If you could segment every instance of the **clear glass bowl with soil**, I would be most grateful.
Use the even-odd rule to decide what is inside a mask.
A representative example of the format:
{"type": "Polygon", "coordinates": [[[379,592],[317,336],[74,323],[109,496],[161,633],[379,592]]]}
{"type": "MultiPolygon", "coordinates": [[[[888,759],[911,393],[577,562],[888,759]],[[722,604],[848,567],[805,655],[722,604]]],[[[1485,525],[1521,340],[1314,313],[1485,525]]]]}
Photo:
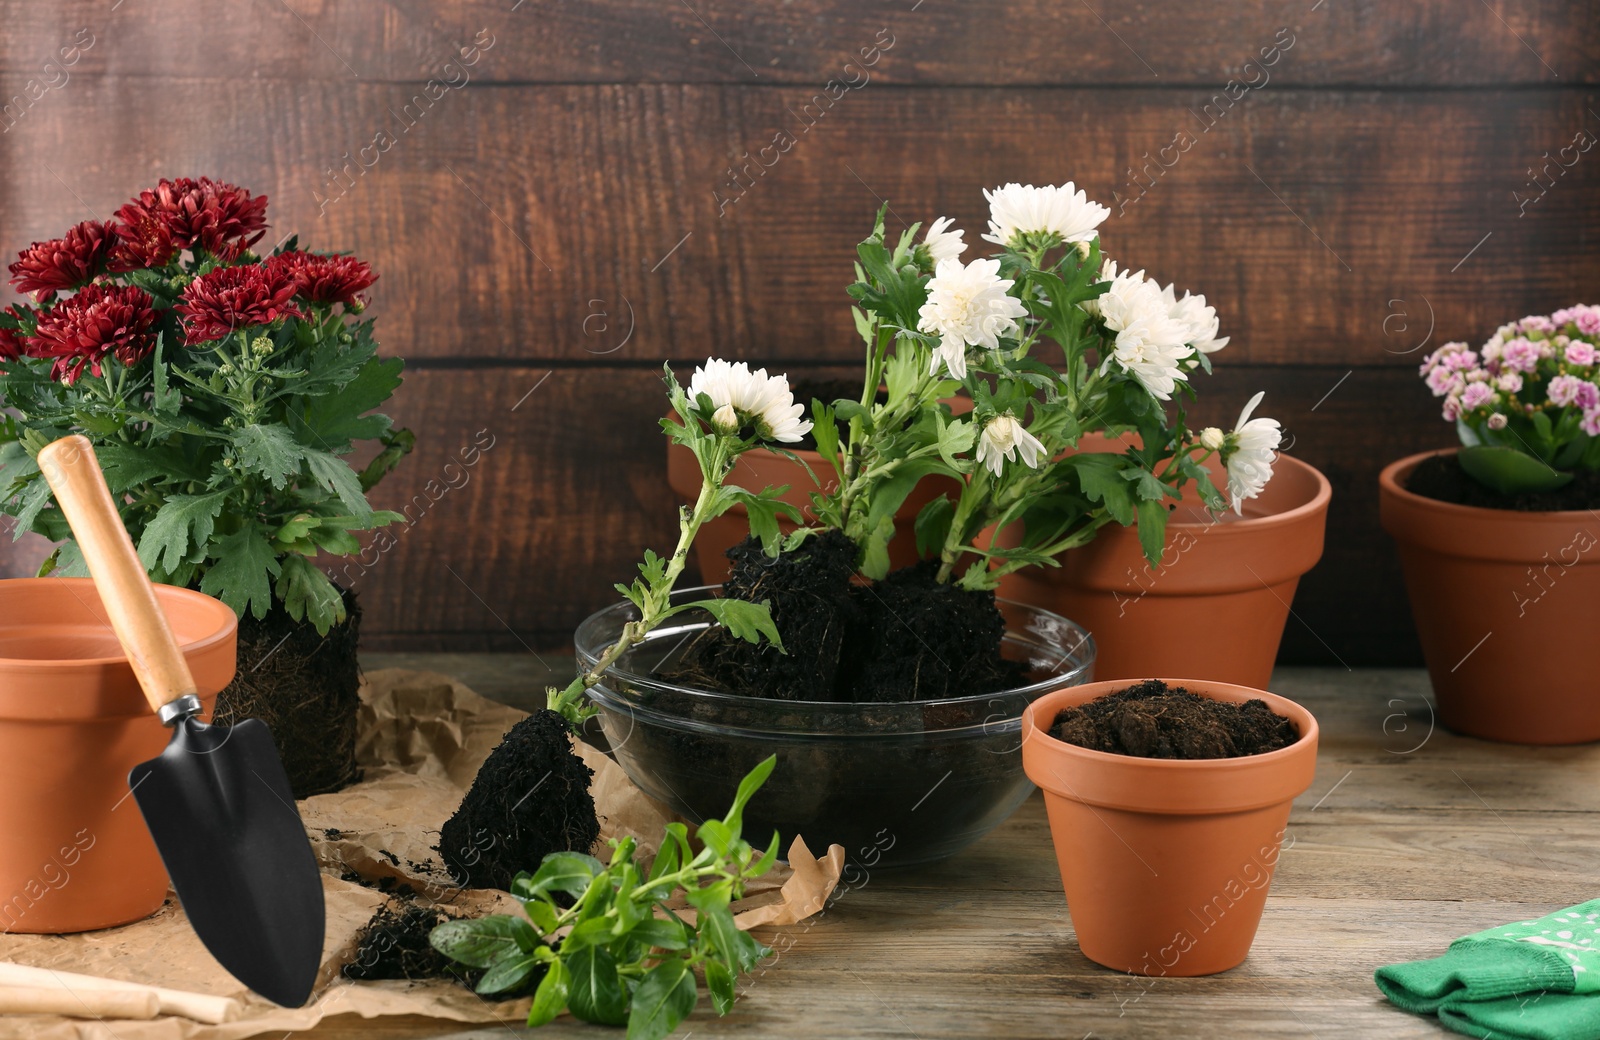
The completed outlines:
{"type": "MultiPolygon", "coordinates": [[[[1041,695],[1092,679],[1094,643],[1082,627],[1050,612],[1003,600],[997,602],[1004,619],[1003,655],[1022,666],[1023,684],[1003,690],[950,698],[892,703],[762,699],[665,682],[656,676],[682,646],[716,623],[700,610],[678,615],[617,661],[591,693],[610,753],[643,790],[697,823],[728,805],[740,778],[770,753],[778,756],[777,768],[745,812],[745,831],[759,848],[776,828],[785,847],[798,833],[817,854],[836,842],[862,867],[901,867],[943,859],[972,843],[1009,817],[1034,788],[1023,772],[1019,753],[1022,710],[1041,695]]],[[[619,603],[590,616],[574,635],[579,668],[588,668],[637,613],[631,604],[619,603]]],[[[715,590],[704,588],[674,592],[674,601],[702,599],[715,590]]]]}

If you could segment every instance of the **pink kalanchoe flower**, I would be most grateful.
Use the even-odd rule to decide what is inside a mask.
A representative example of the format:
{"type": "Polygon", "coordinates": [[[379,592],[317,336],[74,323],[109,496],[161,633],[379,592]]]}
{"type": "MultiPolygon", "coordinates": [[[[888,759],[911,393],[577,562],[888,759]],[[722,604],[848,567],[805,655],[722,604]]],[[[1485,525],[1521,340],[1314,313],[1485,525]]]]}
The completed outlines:
{"type": "Polygon", "coordinates": [[[1533,372],[1536,368],[1541,356],[1539,345],[1524,338],[1519,338],[1504,344],[1502,360],[1505,366],[1515,370],[1527,373],[1533,372]]]}
{"type": "Polygon", "coordinates": [[[1518,324],[1521,331],[1525,333],[1537,331],[1547,333],[1553,332],[1558,325],[1550,317],[1534,315],[1523,318],[1518,324]]]}
{"type": "Polygon", "coordinates": [[[1508,371],[1499,375],[1495,381],[1496,388],[1505,393],[1514,394],[1522,390],[1524,383],[1522,375],[1514,371],[1508,371]]]}
{"type": "Polygon", "coordinates": [[[1478,354],[1470,350],[1466,350],[1450,354],[1444,361],[1445,366],[1457,371],[1465,371],[1477,367],[1478,361],[1478,354]]]}
{"type": "Polygon", "coordinates": [[[1581,366],[1589,366],[1595,362],[1596,352],[1593,346],[1583,341],[1570,341],[1566,346],[1564,357],[1568,363],[1581,366]]]}
{"type": "Polygon", "coordinates": [[[1591,382],[1584,381],[1580,385],[1577,396],[1576,404],[1586,410],[1600,405],[1600,387],[1591,382]]]}
{"type": "Polygon", "coordinates": [[[1483,382],[1470,382],[1461,395],[1460,403],[1463,411],[1473,411],[1494,399],[1495,395],[1493,390],[1483,382]]]}
{"type": "Polygon", "coordinates": [[[1560,375],[1551,380],[1547,389],[1547,395],[1550,403],[1563,407],[1574,405],[1579,403],[1582,387],[1589,384],[1570,375],[1560,375]]]}
{"type": "Polygon", "coordinates": [[[1467,344],[1459,341],[1455,341],[1444,344],[1426,357],[1419,367],[1419,374],[1426,375],[1432,370],[1441,366],[1452,355],[1467,350],[1467,344]]]}
{"type": "Polygon", "coordinates": [[[1600,436],[1600,406],[1585,411],[1580,424],[1582,431],[1591,436],[1600,436]]]}
{"type": "Polygon", "coordinates": [[[1464,382],[1459,375],[1444,367],[1437,367],[1428,372],[1426,378],[1426,384],[1436,397],[1453,392],[1459,392],[1464,382]]]}
{"type": "Polygon", "coordinates": [[[1487,425],[1489,429],[1498,431],[1504,429],[1508,423],[1508,418],[1504,413],[1496,412],[1490,415],[1487,420],[1487,425]]]}
{"type": "Polygon", "coordinates": [[[1600,335],[1600,308],[1586,305],[1574,321],[1580,332],[1586,335],[1593,336],[1600,335]]]}

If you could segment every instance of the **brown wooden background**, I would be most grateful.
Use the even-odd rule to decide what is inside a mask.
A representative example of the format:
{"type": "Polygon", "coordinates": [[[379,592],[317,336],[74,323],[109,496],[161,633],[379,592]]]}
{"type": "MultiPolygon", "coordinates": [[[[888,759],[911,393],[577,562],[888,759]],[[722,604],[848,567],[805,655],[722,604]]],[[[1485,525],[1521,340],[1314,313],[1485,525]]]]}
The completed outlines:
{"type": "Polygon", "coordinates": [[[561,645],[581,616],[610,600],[643,546],[668,547],[675,525],[657,429],[659,366],[723,354],[802,374],[857,359],[842,287],[879,198],[901,224],[947,213],[978,239],[986,209],[979,190],[1003,181],[1076,182],[1115,211],[1102,229],[1108,253],[1208,296],[1234,340],[1201,390],[1204,416],[1226,423],[1255,388],[1293,434],[1292,452],[1324,469],[1335,485],[1326,558],[1301,587],[1283,659],[1358,664],[1418,660],[1392,550],[1377,524],[1375,478],[1383,462],[1452,439],[1414,370],[1423,353],[1452,337],[1481,341],[1499,322],[1599,296],[1600,151],[1559,150],[1600,130],[1600,11],[1595,3],[1495,0],[1224,2],[753,0],[262,0],[222,4],[186,0],[4,0],[0,15],[0,244],[7,253],[113,207],[160,176],[212,174],[271,195],[275,235],[297,230],[312,247],[357,251],[382,273],[373,298],[384,346],[411,366],[392,413],[419,433],[420,449],[376,496],[397,509],[432,480],[453,484],[361,578],[370,647],[512,649],[561,645]],[[786,130],[793,145],[739,194],[727,172],[786,130]],[[447,467],[480,430],[494,442],[473,467],[447,467]],[[1153,163],[1182,131],[1193,141],[1167,169],[1153,163]],[[1214,101],[1230,79],[1255,86],[1230,106],[1214,101]],[[857,84],[815,116],[830,79],[857,84]],[[474,38],[487,43],[470,68],[449,65],[474,38]],[[93,39],[70,68],[51,66],[75,40],[93,39]],[[1293,43],[1266,69],[1246,63],[1288,39],[1293,43]]]}

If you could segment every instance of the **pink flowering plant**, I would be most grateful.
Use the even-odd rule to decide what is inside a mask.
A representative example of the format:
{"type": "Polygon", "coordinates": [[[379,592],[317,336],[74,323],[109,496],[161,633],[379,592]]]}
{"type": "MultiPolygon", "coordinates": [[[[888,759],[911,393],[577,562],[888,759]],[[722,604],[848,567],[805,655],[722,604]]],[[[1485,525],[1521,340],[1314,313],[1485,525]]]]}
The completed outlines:
{"type": "Polygon", "coordinates": [[[259,619],[276,608],[325,632],[346,617],[345,599],[314,560],[357,551],[358,533],[404,518],[369,506],[367,493],[411,447],[412,436],[375,411],[401,383],[402,361],[379,357],[363,294],[377,276],[357,257],[303,252],[292,238],[269,256],[253,251],[265,234],[267,198],[210,178],[178,178],[142,192],[107,221],[83,221],[58,238],[29,245],[9,267],[13,287],[29,298],[0,310],[0,398],[8,412],[0,423],[0,509],[16,518],[16,537],[33,530],[61,544],[45,561],[40,573],[86,574],[83,561],[35,460],[40,447],[71,432],[89,437],[143,564],[156,582],[198,588],[259,619]],[[358,471],[345,458],[365,441],[375,449],[358,471]]]}
{"type": "Polygon", "coordinates": [[[1457,455],[1463,470],[1485,486],[1506,495],[1553,491],[1571,482],[1578,470],[1600,470],[1600,307],[1578,304],[1545,316],[1530,316],[1501,327],[1476,352],[1460,341],[1445,344],[1423,361],[1420,371],[1433,395],[1443,398],[1443,418],[1455,422],[1463,447],[1457,455]]]}

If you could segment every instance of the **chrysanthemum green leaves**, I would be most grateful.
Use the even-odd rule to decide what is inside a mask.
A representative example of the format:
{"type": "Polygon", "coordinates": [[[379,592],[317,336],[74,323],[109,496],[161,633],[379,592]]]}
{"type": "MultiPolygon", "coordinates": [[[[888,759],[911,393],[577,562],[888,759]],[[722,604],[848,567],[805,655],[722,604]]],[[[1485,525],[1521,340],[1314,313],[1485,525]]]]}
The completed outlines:
{"type": "Polygon", "coordinates": [[[201,580],[200,590],[220,599],[242,617],[247,610],[257,618],[264,618],[273,605],[271,580],[280,574],[282,566],[268,539],[256,524],[247,522],[237,530],[221,539],[213,550],[214,558],[201,580]]]}
{"type": "Polygon", "coordinates": [[[758,643],[764,639],[781,652],[784,648],[766,602],[756,603],[728,598],[712,598],[684,604],[685,608],[696,607],[706,610],[735,637],[753,643],[758,643]]]}
{"type": "Polygon", "coordinates": [[[138,551],[141,563],[150,571],[164,570],[175,574],[184,563],[198,563],[199,559],[191,559],[189,554],[196,549],[202,550],[210,541],[217,517],[227,496],[227,491],[216,491],[201,495],[171,495],[161,506],[146,526],[138,541],[138,551]]]}
{"type": "Polygon", "coordinates": [[[476,989],[486,995],[512,995],[534,987],[528,1025],[544,1025],[566,1009],[583,1021],[625,1027],[628,1040],[660,1040],[673,1032],[693,1011],[699,994],[694,967],[703,968],[716,1013],[725,1015],[735,1002],[735,979],[751,970],[771,952],[735,925],[730,903],[741,896],[748,881],[765,874],[776,860],[778,837],[760,854],[743,839],[742,812],[776,764],[770,757],[743,779],[731,810],[721,819],[709,819],[698,827],[699,851],[691,847],[683,823],[669,823],[647,874],[635,859],[636,843],[633,838],[613,839],[609,865],[582,854],[563,852],[548,855],[535,873],[517,875],[510,892],[523,906],[527,918],[501,915],[442,923],[429,936],[434,948],[458,961],[487,971],[476,989]],[[693,907],[694,919],[668,908],[668,903],[693,907]]]}

